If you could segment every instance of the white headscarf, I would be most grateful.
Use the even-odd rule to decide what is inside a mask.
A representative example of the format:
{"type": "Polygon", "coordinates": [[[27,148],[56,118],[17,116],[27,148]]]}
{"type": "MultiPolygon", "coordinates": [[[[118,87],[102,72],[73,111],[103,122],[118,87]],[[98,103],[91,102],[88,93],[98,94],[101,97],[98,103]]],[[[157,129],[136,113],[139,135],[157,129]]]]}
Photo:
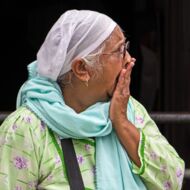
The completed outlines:
{"type": "Polygon", "coordinates": [[[53,26],[49,32],[44,42],[39,50],[37,54],[37,69],[39,74],[56,81],[58,77],[67,72],[71,69],[71,64],[74,59],[78,57],[85,57],[99,46],[103,41],[107,39],[117,24],[109,17],[101,13],[93,11],[87,10],[69,10],[64,13],[57,21],[53,26]]]}

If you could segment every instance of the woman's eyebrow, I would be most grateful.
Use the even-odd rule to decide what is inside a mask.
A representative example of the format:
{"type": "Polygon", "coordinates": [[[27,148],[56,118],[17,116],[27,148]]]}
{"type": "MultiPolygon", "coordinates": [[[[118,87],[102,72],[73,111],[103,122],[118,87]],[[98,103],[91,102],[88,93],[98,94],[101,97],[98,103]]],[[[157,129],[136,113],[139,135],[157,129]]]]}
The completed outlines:
{"type": "Polygon", "coordinates": [[[126,39],[127,38],[125,38],[121,40],[114,46],[113,51],[116,51],[121,45],[125,43],[126,39]]]}

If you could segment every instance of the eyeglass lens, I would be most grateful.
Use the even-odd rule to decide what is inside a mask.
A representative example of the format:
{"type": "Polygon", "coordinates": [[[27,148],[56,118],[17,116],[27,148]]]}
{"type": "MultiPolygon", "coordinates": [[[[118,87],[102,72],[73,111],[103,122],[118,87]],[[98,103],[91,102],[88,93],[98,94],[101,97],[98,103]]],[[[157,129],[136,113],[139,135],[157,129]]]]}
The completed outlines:
{"type": "Polygon", "coordinates": [[[126,51],[128,51],[130,46],[130,42],[128,41],[127,41],[124,46],[123,55],[123,59],[125,59],[126,53],[126,51]]]}

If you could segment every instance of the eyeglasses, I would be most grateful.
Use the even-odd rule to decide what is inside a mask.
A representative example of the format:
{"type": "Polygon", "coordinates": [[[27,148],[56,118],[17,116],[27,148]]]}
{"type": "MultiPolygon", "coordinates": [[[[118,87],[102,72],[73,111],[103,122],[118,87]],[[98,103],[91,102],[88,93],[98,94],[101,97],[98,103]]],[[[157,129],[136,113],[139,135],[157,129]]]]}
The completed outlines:
{"type": "Polygon", "coordinates": [[[101,54],[102,55],[106,55],[119,54],[122,58],[124,60],[126,55],[126,51],[129,51],[130,43],[130,41],[127,41],[127,42],[121,45],[120,48],[112,52],[106,53],[107,52],[103,53],[99,53],[89,54],[89,55],[85,57],[82,57],[82,59],[86,62],[90,62],[88,61],[89,57],[93,57],[101,54]],[[88,57],[88,60],[87,58],[88,57]]]}
{"type": "Polygon", "coordinates": [[[114,51],[109,53],[100,53],[104,55],[109,55],[113,54],[118,53],[121,55],[122,55],[122,59],[124,60],[126,55],[126,51],[129,51],[130,43],[130,41],[128,41],[122,45],[119,49],[119,50],[114,51]]]}

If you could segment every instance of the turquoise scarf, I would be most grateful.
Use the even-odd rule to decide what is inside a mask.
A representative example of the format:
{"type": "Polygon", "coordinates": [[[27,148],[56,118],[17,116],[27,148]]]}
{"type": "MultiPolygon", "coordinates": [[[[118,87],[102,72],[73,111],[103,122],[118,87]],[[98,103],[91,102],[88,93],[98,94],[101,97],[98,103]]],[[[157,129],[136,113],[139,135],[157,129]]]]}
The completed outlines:
{"type": "MultiPolygon", "coordinates": [[[[96,137],[96,184],[97,190],[145,190],[146,188],[138,175],[133,174],[131,162],[125,150],[120,143],[113,129],[109,116],[109,103],[103,103],[99,102],[80,113],[76,113],[72,108],[68,107],[65,103],[60,89],[57,83],[49,79],[38,76],[36,72],[36,62],[32,62],[28,67],[29,73],[29,79],[23,85],[18,93],[17,106],[25,105],[29,107],[40,119],[46,123],[49,128],[50,128],[62,138],[68,138],[81,139],[91,137],[96,137]]],[[[134,111],[131,102],[129,101],[127,112],[128,117],[131,122],[134,123],[134,111]]]]}

